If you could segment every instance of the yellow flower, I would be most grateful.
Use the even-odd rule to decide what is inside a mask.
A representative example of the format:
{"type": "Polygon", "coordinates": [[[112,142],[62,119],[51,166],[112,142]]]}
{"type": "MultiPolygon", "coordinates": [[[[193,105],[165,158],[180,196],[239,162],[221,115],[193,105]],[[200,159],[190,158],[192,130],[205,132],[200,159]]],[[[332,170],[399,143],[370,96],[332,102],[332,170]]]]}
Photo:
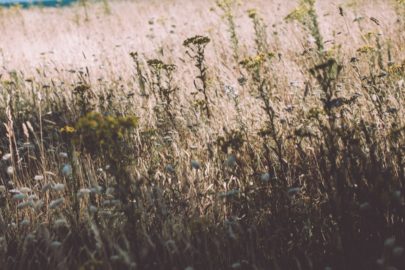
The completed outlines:
{"type": "Polygon", "coordinates": [[[376,49],[373,47],[368,45],[364,45],[366,46],[360,47],[361,48],[357,49],[357,52],[362,53],[367,53],[372,52],[376,49]]]}
{"type": "Polygon", "coordinates": [[[76,132],[76,129],[74,127],[66,125],[66,126],[60,129],[60,132],[65,133],[72,133],[76,132]]]}
{"type": "Polygon", "coordinates": [[[388,67],[388,73],[391,75],[400,75],[404,74],[405,70],[405,64],[399,65],[401,64],[394,64],[396,65],[392,65],[388,67]]]}
{"type": "Polygon", "coordinates": [[[307,19],[312,7],[314,4],[314,0],[301,0],[301,1],[298,7],[285,17],[285,20],[288,21],[298,21],[302,23],[304,23],[307,19]]]}

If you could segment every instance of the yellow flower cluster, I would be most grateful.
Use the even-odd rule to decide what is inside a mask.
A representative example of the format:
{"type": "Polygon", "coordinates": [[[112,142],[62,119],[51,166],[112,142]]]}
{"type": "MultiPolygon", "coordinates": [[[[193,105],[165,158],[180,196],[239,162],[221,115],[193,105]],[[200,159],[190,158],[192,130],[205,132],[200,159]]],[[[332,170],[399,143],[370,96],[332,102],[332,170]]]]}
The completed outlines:
{"type": "Polygon", "coordinates": [[[285,20],[290,21],[297,21],[304,24],[307,19],[312,6],[314,4],[314,0],[302,0],[299,6],[289,14],[285,17],[285,20]]]}
{"type": "Polygon", "coordinates": [[[76,132],[76,129],[74,127],[67,125],[62,128],[60,130],[61,133],[65,133],[70,134],[76,132]]]}
{"type": "Polygon", "coordinates": [[[107,116],[97,112],[91,112],[80,118],[76,123],[74,127],[67,125],[59,130],[63,133],[68,134],[73,136],[73,143],[81,145],[92,153],[102,150],[114,148],[119,142],[123,140],[128,131],[136,127],[139,119],[135,116],[115,116],[107,115],[107,116]]]}
{"type": "Polygon", "coordinates": [[[375,48],[371,46],[367,45],[364,46],[357,49],[357,52],[366,54],[367,53],[374,52],[375,50],[375,48]]]}
{"type": "Polygon", "coordinates": [[[264,54],[265,53],[260,53],[259,55],[253,56],[248,57],[241,61],[240,62],[240,63],[244,68],[249,69],[255,68],[261,66],[266,60],[266,58],[270,58],[274,57],[274,53],[270,53],[264,54]]]}
{"type": "Polygon", "coordinates": [[[388,67],[388,70],[387,70],[390,75],[405,75],[405,63],[401,63],[403,64],[395,64],[388,67]]]}

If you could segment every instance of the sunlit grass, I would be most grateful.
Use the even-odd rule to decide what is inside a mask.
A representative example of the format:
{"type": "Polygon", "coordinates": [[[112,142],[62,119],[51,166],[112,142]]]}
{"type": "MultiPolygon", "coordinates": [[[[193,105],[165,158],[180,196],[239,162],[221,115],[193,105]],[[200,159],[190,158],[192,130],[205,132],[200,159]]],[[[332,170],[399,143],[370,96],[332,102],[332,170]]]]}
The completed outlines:
{"type": "Polygon", "coordinates": [[[167,1],[104,1],[97,3],[82,1],[76,5],[59,9],[35,7],[2,9],[0,15],[0,236],[0,269],[391,269],[402,269],[405,265],[404,248],[405,120],[404,107],[405,96],[404,11],[401,1],[232,1],[167,1]]]}

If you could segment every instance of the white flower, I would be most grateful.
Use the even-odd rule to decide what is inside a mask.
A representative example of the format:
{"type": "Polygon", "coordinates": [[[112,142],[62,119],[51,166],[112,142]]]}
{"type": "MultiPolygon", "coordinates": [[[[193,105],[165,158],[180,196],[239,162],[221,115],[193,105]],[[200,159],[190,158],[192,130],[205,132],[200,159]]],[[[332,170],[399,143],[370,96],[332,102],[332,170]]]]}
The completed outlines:
{"type": "Polygon", "coordinates": [[[64,198],[57,198],[59,199],[52,200],[49,205],[50,208],[53,209],[57,208],[58,207],[64,203],[64,198]]]}
{"type": "Polygon", "coordinates": [[[378,100],[378,96],[374,94],[373,95],[372,93],[371,98],[373,101],[377,101],[378,100]]]}
{"type": "Polygon", "coordinates": [[[12,166],[8,166],[10,167],[7,167],[6,171],[9,176],[12,176],[14,173],[14,168],[12,166]]]}
{"type": "Polygon", "coordinates": [[[26,194],[31,192],[33,191],[29,188],[27,187],[24,187],[20,188],[20,190],[21,193],[26,193],[26,194]]]}
{"type": "Polygon", "coordinates": [[[238,96],[238,92],[236,88],[237,87],[235,87],[231,85],[225,85],[224,87],[224,91],[226,95],[227,95],[231,98],[236,98],[238,96]]]}
{"type": "Polygon", "coordinates": [[[392,248],[395,244],[396,240],[395,237],[389,237],[391,238],[387,238],[384,243],[385,248],[386,247],[388,247],[392,248]]]}
{"type": "Polygon", "coordinates": [[[35,181],[40,181],[44,179],[44,176],[42,175],[36,175],[34,178],[35,181]]]}
{"type": "Polygon", "coordinates": [[[83,188],[79,190],[77,194],[78,197],[83,197],[83,196],[88,194],[91,193],[91,190],[87,188],[83,188]]]}
{"type": "Polygon", "coordinates": [[[59,155],[61,158],[67,158],[68,156],[69,155],[65,152],[60,152],[59,155]]]}
{"type": "Polygon", "coordinates": [[[58,241],[54,241],[50,244],[51,248],[55,249],[59,248],[62,244],[62,243],[58,241]]]}
{"type": "Polygon", "coordinates": [[[395,257],[400,257],[403,253],[404,252],[404,248],[399,246],[398,246],[394,248],[392,252],[395,257]]]}
{"type": "Polygon", "coordinates": [[[289,195],[294,195],[300,192],[301,189],[298,187],[294,187],[296,188],[289,188],[287,192],[288,192],[289,195]]]}
{"type": "Polygon", "coordinates": [[[270,181],[271,175],[269,173],[265,173],[260,176],[260,180],[263,182],[267,182],[270,181]]]}
{"type": "Polygon", "coordinates": [[[231,265],[231,266],[233,269],[237,269],[241,268],[241,263],[240,262],[236,262],[231,265]]]}
{"type": "Polygon", "coordinates": [[[57,183],[53,185],[52,189],[56,191],[62,191],[64,189],[65,185],[61,183],[57,183]]]}
{"type": "Polygon", "coordinates": [[[98,210],[96,206],[92,205],[89,206],[89,211],[90,213],[94,213],[98,211],[96,210],[98,210]]]}
{"type": "Polygon", "coordinates": [[[33,195],[28,196],[28,200],[33,201],[33,200],[37,200],[38,198],[36,194],[31,194],[33,195]]]}
{"type": "Polygon", "coordinates": [[[19,194],[14,194],[12,198],[14,201],[20,201],[26,198],[27,196],[28,195],[21,193],[17,193],[19,194]]]}
{"type": "Polygon", "coordinates": [[[17,205],[18,210],[19,209],[22,209],[28,207],[32,207],[33,205],[34,204],[30,201],[26,201],[28,202],[22,202],[17,205]]]}
{"type": "Polygon", "coordinates": [[[70,177],[72,174],[72,166],[69,164],[65,164],[62,169],[62,174],[66,177],[70,177]]]}
{"type": "Polygon", "coordinates": [[[39,200],[33,204],[34,208],[37,210],[39,210],[44,204],[45,203],[41,200],[39,200]]]}
{"type": "Polygon", "coordinates": [[[30,221],[26,219],[22,220],[20,224],[23,226],[29,225],[30,223],[30,221]]]}
{"type": "Polygon", "coordinates": [[[49,183],[45,185],[44,185],[41,190],[42,193],[43,191],[43,193],[47,191],[52,187],[50,183],[49,183]]]}
{"type": "Polygon", "coordinates": [[[117,261],[121,258],[117,255],[112,255],[111,257],[110,255],[110,260],[115,261],[117,261]]]}
{"type": "Polygon", "coordinates": [[[90,189],[91,193],[93,193],[100,194],[103,190],[104,189],[100,186],[95,186],[90,189]]]}
{"type": "Polygon", "coordinates": [[[66,220],[62,218],[58,219],[54,222],[54,224],[57,228],[58,227],[62,226],[66,226],[67,224],[66,220]]]}
{"type": "Polygon", "coordinates": [[[2,158],[4,161],[9,160],[10,159],[12,155],[9,153],[5,154],[4,154],[2,158]]]}

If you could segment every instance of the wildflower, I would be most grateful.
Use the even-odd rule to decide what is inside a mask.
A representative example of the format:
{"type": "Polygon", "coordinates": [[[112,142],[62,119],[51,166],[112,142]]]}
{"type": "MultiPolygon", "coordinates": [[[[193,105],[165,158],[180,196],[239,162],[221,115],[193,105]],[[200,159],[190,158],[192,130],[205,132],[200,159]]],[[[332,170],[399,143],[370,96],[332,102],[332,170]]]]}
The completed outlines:
{"type": "Polygon", "coordinates": [[[194,169],[199,170],[201,167],[200,163],[196,160],[191,160],[191,167],[194,169]]]}
{"type": "Polygon", "coordinates": [[[113,195],[115,191],[115,188],[111,187],[108,187],[106,190],[106,194],[109,195],[113,195]]]}
{"type": "Polygon", "coordinates": [[[38,175],[34,176],[34,178],[35,181],[40,181],[44,179],[44,176],[42,175],[38,175]]]}
{"type": "Polygon", "coordinates": [[[64,164],[64,166],[62,168],[62,174],[66,177],[70,177],[72,174],[72,166],[69,164],[64,164]]]}
{"type": "Polygon", "coordinates": [[[183,44],[185,47],[189,47],[191,45],[189,44],[198,45],[203,45],[203,46],[209,43],[210,41],[210,39],[208,37],[196,35],[196,36],[186,39],[183,43],[183,44]]]}
{"type": "Polygon", "coordinates": [[[63,158],[67,158],[68,156],[69,155],[65,152],[60,152],[59,155],[59,157],[63,158]]]}
{"type": "Polygon", "coordinates": [[[41,200],[37,200],[39,201],[33,203],[33,205],[34,209],[39,210],[44,204],[45,203],[41,200]]]}
{"type": "Polygon", "coordinates": [[[405,73],[405,64],[399,65],[401,64],[398,64],[394,65],[396,64],[389,66],[388,69],[388,73],[391,75],[400,75],[405,73]]]}
{"type": "Polygon", "coordinates": [[[239,194],[241,192],[237,189],[232,189],[226,192],[223,192],[219,194],[219,197],[223,198],[226,197],[232,197],[239,194]]]}
{"type": "Polygon", "coordinates": [[[11,222],[11,223],[7,225],[11,228],[16,228],[17,226],[17,224],[15,222],[11,222]]]}
{"type": "Polygon", "coordinates": [[[165,166],[165,168],[166,172],[171,173],[175,173],[175,169],[174,169],[173,165],[169,164],[165,166]]]}
{"type": "Polygon", "coordinates": [[[53,209],[57,208],[64,203],[64,198],[57,198],[59,199],[52,200],[49,205],[50,208],[53,209]]]}
{"type": "Polygon", "coordinates": [[[42,194],[43,193],[47,191],[52,187],[51,184],[47,183],[49,184],[44,185],[41,190],[42,194]]]}
{"type": "Polygon", "coordinates": [[[137,116],[119,116],[115,117],[110,115],[106,116],[100,113],[95,112],[91,112],[78,120],[76,124],[77,134],[73,141],[74,143],[79,144],[86,148],[91,154],[95,154],[101,151],[110,151],[115,146],[117,146],[117,142],[123,139],[131,130],[137,126],[138,120],[137,116]]]}
{"type": "Polygon", "coordinates": [[[64,188],[65,187],[64,184],[60,183],[56,183],[58,184],[53,185],[52,189],[56,191],[62,191],[64,188]]]}
{"type": "Polygon", "coordinates": [[[10,159],[12,155],[9,153],[5,154],[4,154],[2,158],[2,160],[6,161],[10,159]]]}
{"type": "Polygon", "coordinates": [[[257,15],[257,10],[255,9],[250,9],[247,11],[249,18],[253,18],[252,19],[256,17],[257,15]]]}
{"type": "Polygon", "coordinates": [[[33,205],[34,204],[30,201],[25,201],[27,202],[22,202],[17,205],[18,210],[19,209],[22,209],[28,207],[32,207],[33,205]]]}
{"type": "Polygon", "coordinates": [[[236,98],[238,96],[238,92],[236,88],[234,86],[230,85],[225,85],[224,87],[224,91],[226,95],[227,95],[231,98],[236,98]]]}
{"type": "Polygon", "coordinates": [[[148,60],[147,63],[149,66],[157,70],[163,69],[165,65],[161,60],[155,59],[150,59],[152,60],[148,60]]]}
{"type": "Polygon", "coordinates": [[[14,201],[20,201],[26,198],[27,196],[28,195],[21,193],[17,193],[19,194],[14,194],[12,198],[14,201]]]}
{"type": "Polygon", "coordinates": [[[12,166],[8,166],[6,170],[6,173],[10,176],[12,176],[14,173],[14,168],[12,166]]]}
{"type": "Polygon", "coordinates": [[[94,213],[97,212],[98,208],[96,206],[92,205],[89,206],[89,211],[90,213],[94,213]]]}
{"type": "MultiPolygon", "coordinates": [[[[246,69],[252,69],[260,67],[266,60],[266,56],[265,54],[261,53],[260,54],[253,56],[248,57],[239,62],[239,64],[243,66],[246,69]]],[[[274,54],[272,53],[268,53],[267,56],[270,58],[274,57],[274,54]]]]}
{"type": "Polygon", "coordinates": [[[101,194],[103,190],[104,189],[100,186],[99,185],[95,186],[90,189],[91,193],[101,194]]]}
{"type": "Polygon", "coordinates": [[[77,194],[78,197],[80,198],[86,195],[91,193],[91,190],[87,188],[83,188],[79,190],[77,194]]]}
{"type": "Polygon", "coordinates": [[[396,241],[395,237],[389,237],[391,238],[387,238],[384,243],[384,246],[387,247],[392,248],[394,245],[396,241]]]}
{"type": "Polygon", "coordinates": [[[238,269],[242,267],[241,263],[240,262],[236,262],[232,264],[231,267],[233,269],[238,269]]]}
{"type": "Polygon", "coordinates": [[[61,242],[57,241],[53,241],[50,245],[50,246],[52,249],[56,249],[60,247],[62,244],[61,242]]]}
{"type": "Polygon", "coordinates": [[[294,187],[296,188],[289,188],[287,192],[289,195],[294,195],[300,192],[301,189],[298,187],[294,187]]]}
{"type": "Polygon", "coordinates": [[[29,196],[28,197],[27,199],[31,201],[39,199],[38,198],[36,194],[33,194],[29,196]]]}
{"type": "Polygon", "coordinates": [[[310,15],[311,7],[311,1],[307,1],[303,0],[305,1],[301,1],[300,5],[294,10],[284,18],[287,21],[297,21],[301,23],[305,23],[308,18],[309,13],[310,15]]]}
{"type": "Polygon", "coordinates": [[[243,75],[237,79],[240,86],[244,86],[245,85],[247,81],[246,77],[244,77],[243,75]]]}
{"type": "Polygon", "coordinates": [[[20,223],[20,225],[25,226],[29,225],[30,223],[30,221],[26,219],[22,220],[20,223]]]}
{"type": "Polygon", "coordinates": [[[378,99],[378,96],[374,94],[373,95],[372,93],[371,98],[375,103],[378,99]]]}
{"type": "Polygon", "coordinates": [[[66,126],[60,129],[60,132],[63,133],[71,134],[76,132],[76,129],[74,127],[66,125],[66,126]]]}
{"type": "Polygon", "coordinates": [[[263,182],[269,182],[271,178],[271,177],[270,173],[265,173],[260,176],[260,180],[263,182]]]}
{"type": "Polygon", "coordinates": [[[398,246],[394,248],[392,252],[392,253],[395,257],[399,257],[403,254],[404,250],[404,248],[402,247],[398,246]]]}
{"type": "Polygon", "coordinates": [[[14,195],[14,194],[18,194],[22,192],[18,189],[10,189],[9,192],[10,193],[14,195]]]}
{"type": "Polygon", "coordinates": [[[236,160],[236,156],[234,155],[230,155],[225,162],[226,165],[230,167],[235,167],[237,164],[236,160]]]}
{"type": "Polygon", "coordinates": [[[397,191],[394,191],[392,195],[395,200],[400,201],[401,197],[401,191],[399,190],[395,190],[397,191]]]}
{"type": "Polygon", "coordinates": [[[29,193],[33,191],[29,188],[27,187],[22,187],[21,189],[20,187],[20,192],[23,193],[29,193]]]}
{"type": "Polygon", "coordinates": [[[107,207],[112,206],[116,206],[121,204],[121,201],[119,200],[104,200],[102,203],[103,206],[107,207]]]}
{"type": "Polygon", "coordinates": [[[35,240],[35,235],[34,235],[30,233],[28,235],[27,233],[26,239],[27,241],[31,241],[35,240]]]}
{"type": "Polygon", "coordinates": [[[111,257],[110,255],[110,260],[115,261],[116,261],[120,260],[120,256],[116,255],[112,255],[111,257]]]}
{"type": "Polygon", "coordinates": [[[357,52],[364,54],[372,52],[376,49],[375,48],[371,46],[367,45],[364,46],[357,49],[357,52]]]}
{"type": "Polygon", "coordinates": [[[67,225],[67,221],[65,219],[61,218],[59,219],[57,219],[54,223],[55,226],[58,227],[65,226],[67,225]]]}

